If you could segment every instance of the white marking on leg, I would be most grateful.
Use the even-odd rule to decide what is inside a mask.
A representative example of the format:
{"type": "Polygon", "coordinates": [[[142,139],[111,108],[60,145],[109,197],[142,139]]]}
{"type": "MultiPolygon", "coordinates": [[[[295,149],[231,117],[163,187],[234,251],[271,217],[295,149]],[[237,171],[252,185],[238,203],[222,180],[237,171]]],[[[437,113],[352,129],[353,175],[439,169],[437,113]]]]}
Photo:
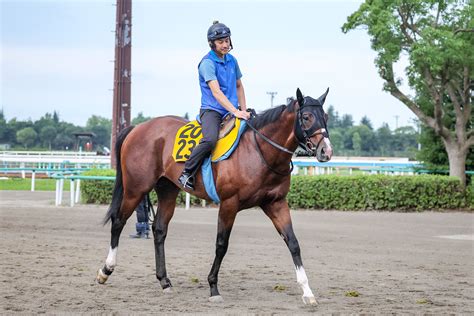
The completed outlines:
{"type": "Polygon", "coordinates": [[[306,297],[314,297],[314,296],[309,286],[309,283],[304,269],[303,266],[298,267],[298,266],[295,267],[296,271],[297,283],[299,284],[303,291],[303,298],[306,297]]]}
{"type": "Polygon", "coordinates": [[[109,252],[105,263],[108,269],[113,271],[116,265],[116,260],[118,247],[117,247],[113,249],[110,246],[109,251],[109,252]]]}

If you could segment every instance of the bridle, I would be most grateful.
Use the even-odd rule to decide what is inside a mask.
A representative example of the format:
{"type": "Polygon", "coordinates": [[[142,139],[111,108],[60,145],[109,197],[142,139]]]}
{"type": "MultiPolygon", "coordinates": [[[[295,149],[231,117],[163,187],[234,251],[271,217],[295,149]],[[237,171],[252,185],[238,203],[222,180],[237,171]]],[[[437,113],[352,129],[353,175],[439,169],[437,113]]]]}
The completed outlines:
{"type": "MultiPolygon", "coordinates": [[[[324,127],[317,126],[317,120],[307,129],[303,129],[302,114],[302,108],[312,106],[310,105],[303,105],[298,108],[297,113],[297,118],[295,121],[295,128],[294,126],[295,135],[298,141],[299,146],[309,153],[315,155],[322,141],[325,137],[329,138],[329,135],[327,131],[326,120],[323,118],[324,127]],[[311,137],[322,134],[323,136],[316,145],[311,141],[311,137]],[[320,130],[324,128],[324,132],[320,130]]],[[[294,166],[292,160],[290,160],[290,169],[286,172],[281,172],[273,168],[265,159],[257,141],[257,135],[261,137],[265,141],[279,150],[289,154],[293,155],[295,151],[291,151],[284,147],[276,143],[264,135],[251,124],[251,120],[257,116],[253,109],[248,109],[252,117],[247,121],[247,125],[253,130],[255,144],[260,157],[266,166],[273,172],[279,175],[286,176],[292,173],[294,166]]],[[[295,106],[298,101],[294,100],[292,105],[295,106]]]]}
{"type": "Polygon", "coordinates": [[[326,119],[323,118],[323,127],[319,126],[316,121],[307,129],[303,129],[303,118],[302,114],[305,107],[311,107],[315,105],[306,105],[303,103],[299,108],[297,112],[297,120],[295,120],[295,135],[298,141],[299,146],[305,150],[308,153],[315,155],[324,138],[329,138],[326,119]],[[323,135],[322,136],[316,145],[311,140],[312,136],[313,137],[317,135],[323,135]]]}

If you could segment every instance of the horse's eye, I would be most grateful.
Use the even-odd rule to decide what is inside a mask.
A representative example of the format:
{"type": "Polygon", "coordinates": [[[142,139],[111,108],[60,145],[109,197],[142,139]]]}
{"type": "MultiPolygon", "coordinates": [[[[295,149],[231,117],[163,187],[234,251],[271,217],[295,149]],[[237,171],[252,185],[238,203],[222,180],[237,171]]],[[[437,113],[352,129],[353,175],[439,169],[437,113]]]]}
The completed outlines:
{"type": "Polygon", "coordinates": [[[308,115],[304,115],[303,118],[304,121],[308,121],[309,120],[309,116],[308,115]]]}

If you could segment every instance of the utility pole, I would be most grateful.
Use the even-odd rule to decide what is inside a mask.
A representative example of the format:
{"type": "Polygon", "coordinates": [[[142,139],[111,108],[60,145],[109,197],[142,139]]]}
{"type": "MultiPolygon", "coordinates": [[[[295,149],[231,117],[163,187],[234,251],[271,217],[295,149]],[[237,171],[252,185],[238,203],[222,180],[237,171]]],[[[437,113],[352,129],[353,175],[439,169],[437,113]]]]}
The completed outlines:
{"type": "Polygon", "coordinates": [[[273,107],[273,101],[276,94],[277,96],[277,92],[266,92],[267,94],[271,96],[271,107],[273,107]]]}
{"type": "Polygon", "coordinates": [[[112,124],[111,147],[111,167],[116,168],[115,149],[115,144],[119,133],[124,129],[130,125],[131,99],[131,49],[132,5],[132,0],[117,0],[116,20],[115,41],[114,81],[113,105],[112,124]]]}
{"type": "Polygon", "coordinates": [[[396,120],[396,129],[398,129],[398,123],[399,115],[396,115],[394,116],[396,120]]]}

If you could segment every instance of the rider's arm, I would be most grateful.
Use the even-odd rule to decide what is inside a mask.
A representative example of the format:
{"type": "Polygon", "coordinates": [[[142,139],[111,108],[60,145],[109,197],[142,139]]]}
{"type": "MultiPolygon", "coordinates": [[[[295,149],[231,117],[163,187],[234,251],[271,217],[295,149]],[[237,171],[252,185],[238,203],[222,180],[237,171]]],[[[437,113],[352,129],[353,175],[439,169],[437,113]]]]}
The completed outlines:
{"type": "Polygon", "coordinates": [[[214,97],[221,105],[235,116],[242,119],[248,119],[250,115],[249,114],[248,112],[238,110],[234,106],[228,99],[221,90],[219,84],[217,80],[211,80],[207,82],[214,97]]]}
{"type": "Polygon", "coordinates": [[[238,102],[242,111],[246,111],[247,107],[246,106],[246,101],[244,88],[242,83],[241,79],[238,79],[237,82],[237,92],[238,102]]]}

